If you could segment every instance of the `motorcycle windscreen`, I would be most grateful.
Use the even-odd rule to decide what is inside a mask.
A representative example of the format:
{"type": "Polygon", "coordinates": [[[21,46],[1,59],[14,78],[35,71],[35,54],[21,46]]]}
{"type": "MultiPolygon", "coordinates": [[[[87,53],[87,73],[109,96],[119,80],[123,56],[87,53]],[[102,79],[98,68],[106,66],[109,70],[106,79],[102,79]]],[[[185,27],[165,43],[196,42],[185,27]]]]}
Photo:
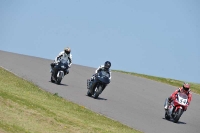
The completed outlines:
{"type": "Polygon", "coordinates": [[[62,59],[59,64],[62,69],[68,69],[68,64],[67,60],[62,59]]]}
{"type": "Polygon", "coordinates": [[[179,103],[179,104],[184,105],[188,104],[187,103],[188,96],[184,93],[178,93],[177,99],[179,103]]]}
{"type": "Polygon", "coordinates": [[[102,83],[106,84],[110,83],[110,78],[109,80],[110,75],[106,72],[104,71],[100,71],[98,74],[98,81],[99,79],[102,83]]]}

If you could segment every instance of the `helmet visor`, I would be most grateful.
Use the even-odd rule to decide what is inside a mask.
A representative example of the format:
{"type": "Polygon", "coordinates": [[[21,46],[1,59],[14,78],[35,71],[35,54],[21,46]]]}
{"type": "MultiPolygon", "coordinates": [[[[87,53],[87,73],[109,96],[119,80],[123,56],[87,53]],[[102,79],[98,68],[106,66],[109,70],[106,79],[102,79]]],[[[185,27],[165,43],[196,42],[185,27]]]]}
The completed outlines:
{"type": "Polygon", "coordinates": [[[110,67],[110,64],[105,64],[104,68],[105,67],[107,69],[111,68],[110,67]]]}
{"type": "Polygon", "coordinates": [[[187,88],[183,87],[183,90],[187,92],[189,89],[190,88],[187,88]]]}
{"type": "Polygon", "coordinates": [[[70,51],[65,50],[66,55],[67,54],[70,54],[70,51]]]}

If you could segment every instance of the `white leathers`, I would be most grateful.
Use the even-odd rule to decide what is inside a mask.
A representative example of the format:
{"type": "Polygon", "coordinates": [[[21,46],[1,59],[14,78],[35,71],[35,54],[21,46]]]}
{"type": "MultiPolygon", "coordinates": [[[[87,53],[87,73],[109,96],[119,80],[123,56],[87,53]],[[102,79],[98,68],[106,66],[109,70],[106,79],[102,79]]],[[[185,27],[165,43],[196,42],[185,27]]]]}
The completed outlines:
{"type": "Polygon", "coordinates": [[[68,61],[69,65],[69,68],[72,64],[72,55],[71,54],[67,54],[63,51],[62,50],[56,58],[55,58],[54,62],[57,63],[58,63],[59,60],[63,59],[68,61]]]}
{"type": "Polygon", "coordinates": [[[111,73],[110,69],[106,69],[105,70],[104,65],[99,66],[96,70],[95,73],[96,75],[98,72],[98,71],[102,70],[107,72],[109,75],[110,76],[109,79],[111,79],[111,73]]]}

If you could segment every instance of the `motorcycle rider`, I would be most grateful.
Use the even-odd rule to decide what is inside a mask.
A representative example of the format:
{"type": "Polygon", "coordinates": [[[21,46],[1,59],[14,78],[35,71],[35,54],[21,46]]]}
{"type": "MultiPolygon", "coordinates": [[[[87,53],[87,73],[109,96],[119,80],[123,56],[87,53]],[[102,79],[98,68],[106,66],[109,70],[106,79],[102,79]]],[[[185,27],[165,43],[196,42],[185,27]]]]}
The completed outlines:
{"type": "MultiPolygon", "coordinates": [[[[72,63],[72,57],[71,50],[68,46],[67,48],[64,48],[64,50],[60,52],[58,56],[55,58],[54,62],[49,65],[51,65],[51,69],[50,72],[54,72],[52,71],[54,67],[59,61],[63,59],[68,61],[69,62],[68,67],[69,69],[71,67],[72,63]]],[[[66,69],[65,75],[69,73],[69,71],[70,70],[66,69]]]]}
{"type": "MultiPolygon", "coordinates": [[[[100,71],[104,71],[108,73],[109,74],[109,78],[111,81],[111,70],[110,72],[111,62],[109,61],[107,61],[103,64],[105,65],[101,65],[96,69],[95,74],[90,78],[92,79],[87,79],[90,81],[88,83],[94,80],[97,75],[98,72],[100,71]]],[[[103,88],[104,89],[106,86],[103,88]]],[[[89,86],[89,85],[88,84],[88,86],[89,86]]]]}
{"type": "Polygon", "coordinates": [[[176,91],[172,93],[170,97],[166,99],[164,107],[165,110],[167,110],[170,103],[174,100],[175,100],[176,96],[177,93],[181,92],[185,93],[188,97],[188,105],[189,105],[192,99],[192,95],[190,91],[191,91],[190,88],[190,84],[188,83],[184,83],[182,87],[181,87],[176,90],[174,90],[176,91]]]}

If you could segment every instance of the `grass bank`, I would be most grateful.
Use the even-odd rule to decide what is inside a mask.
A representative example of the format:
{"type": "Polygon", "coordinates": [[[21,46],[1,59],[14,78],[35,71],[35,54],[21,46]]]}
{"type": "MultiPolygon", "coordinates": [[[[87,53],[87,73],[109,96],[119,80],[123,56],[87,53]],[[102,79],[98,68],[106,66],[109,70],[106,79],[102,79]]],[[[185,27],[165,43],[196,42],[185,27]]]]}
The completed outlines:
{"type": "Polygon", "coordinates": [[[68,101],[60,97],[56,94],[52,94],[42,90],[33,84],[16,76],[0,67],[0,132],[3,133],[140,133],[139,131],[135,130],[124,125],[116,121],[107,118],[99,114],[93,112],[83,107],[68,101]]]}
{"type": "MultiPolygon", "coordinates": [[[[166,78],[159,77],[147,75],[141,74],[130,72],[123,71],[117,70],[113,70],[111,71],[119,72],[132,75],[145,78],[156,81],[160,82],[174,86],[179,87],[183,85],[184,81],[177,80],[166,78]]],[[[190,83],[192,92],[196,92],[194,93],[200,94],[200,84],[194,83],[192,83],[188,82],[190,83]]]]}

